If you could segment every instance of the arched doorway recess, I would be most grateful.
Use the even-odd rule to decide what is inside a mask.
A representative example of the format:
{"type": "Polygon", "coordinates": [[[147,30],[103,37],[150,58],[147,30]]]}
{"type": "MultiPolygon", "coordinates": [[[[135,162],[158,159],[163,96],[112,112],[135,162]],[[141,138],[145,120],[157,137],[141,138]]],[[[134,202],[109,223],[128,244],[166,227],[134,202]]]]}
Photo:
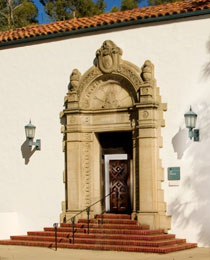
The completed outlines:
{"type": "MultiPolygon", "coordinates": [[[[112,187],[117,187],[115,175],[113,183],[109,180],[112,176],[110,172],[110,167],[126,169],[126,186],[122,190],[127,190],[126,202],[120,204],[122,212],[128,212],[142,224],[149,224],[152,229],[159,228],[170,229],[170,217],[166,216],[166,207],[161,183],[164,178],[164,173],[159,156],[159,148],[162,147],[161,127],[164,127],[163,111],[166,111],[166,104],[161,103],[161,98],[154,77],[154,66],[149,60],[145,61],[142,67],[140,68],[129,62],[122,59],[122,50],[108,39],[96,53],[95,64],[83,75],[75,68],[70,77],[69,89],[65,99],[65,108],[61,114],[63,125],[62,130],[64,137],[65,164],[64,179],[66,190],[66,199],[63,203],[63,211],[61,215],[61,221],[68,219],[106,194],[112,187]],[[112,166],[107,167],[107,163],[112,166]]],[[[106,200],[105,211],[112,212],[116,211],[115,202],[106,200]]],[[[101,212],[103,206],[99,204],[90,211],[92,215],[101,212]]]]}

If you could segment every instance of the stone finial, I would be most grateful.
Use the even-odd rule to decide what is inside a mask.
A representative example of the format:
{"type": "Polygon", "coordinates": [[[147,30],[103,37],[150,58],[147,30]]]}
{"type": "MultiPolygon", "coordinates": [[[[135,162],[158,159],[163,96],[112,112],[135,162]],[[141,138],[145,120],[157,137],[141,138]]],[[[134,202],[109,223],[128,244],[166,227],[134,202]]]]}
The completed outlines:
{"type": "Polygon", "coordinates": [[[97,60],[97,65],[100,70],[105,73],[110,73],[114,71],[118,68],[119,64],[120,56],[122,55],[122,51],[114,42],[110,40],[105,40],[101,48],[97,50],[96,54],[97,60]]]}
{"type": "Polygon", "coordinates": [[[72,92],[76,92],[78,90],[80,78],[81,78],[81,74],[78,69],[73,69],[72,74],[71,72],[70,79],[69,90],[72,92]]]}
{"type": "Polygon", "coordinates": [[[142,77],[145,82],[147,82],[151,81],[154,77],[154,65],[150,62],[152,61],[146,60],[142,68],[142,77]]]}

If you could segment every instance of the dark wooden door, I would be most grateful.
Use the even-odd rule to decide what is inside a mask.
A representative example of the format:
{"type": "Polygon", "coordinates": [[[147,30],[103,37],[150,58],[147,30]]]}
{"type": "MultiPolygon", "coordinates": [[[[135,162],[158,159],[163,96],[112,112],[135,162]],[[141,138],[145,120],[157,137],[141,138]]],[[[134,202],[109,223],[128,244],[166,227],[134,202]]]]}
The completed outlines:
{"type": "Polygon", "coordinates": [[[129,161],[127,160],[110,160],[109,162],[110,192],[113,192],[110,197],[110,211],[114,213],[129,213],[130,211],[130,207],[129,186],[129,161]]]}

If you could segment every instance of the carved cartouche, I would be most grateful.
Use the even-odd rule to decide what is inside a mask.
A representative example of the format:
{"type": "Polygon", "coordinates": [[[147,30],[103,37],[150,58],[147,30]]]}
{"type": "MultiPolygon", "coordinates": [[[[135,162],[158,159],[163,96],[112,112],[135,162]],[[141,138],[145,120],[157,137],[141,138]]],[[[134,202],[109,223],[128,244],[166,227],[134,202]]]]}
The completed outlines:
{"type": "Polygon", "coordinates": [[[106,40],[103,44],[101,48],[97,50],[96,54],[97,60],[97,65],[100,70],[105,73],[110,73],[115,70],[116,70],[119,65],[119,58],[122,54],[122,50],[118,47],[117,47],[115,43],[110,40],[106,40]]]}

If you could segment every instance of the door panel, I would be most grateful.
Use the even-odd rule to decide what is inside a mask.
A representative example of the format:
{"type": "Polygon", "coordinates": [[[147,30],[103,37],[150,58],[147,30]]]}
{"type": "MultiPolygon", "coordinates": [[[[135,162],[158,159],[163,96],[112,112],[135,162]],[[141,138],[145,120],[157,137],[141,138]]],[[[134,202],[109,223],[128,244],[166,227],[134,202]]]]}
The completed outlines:
{"type": "Polygon", "coordinates": [[[110,188],[110,192],[113,192],[110,197],[110,211],[113,212],[118,213],[116,212],[123,213],[130,212],[130,208],[129,187],[129,161],[127,160],[110,160],[109,163],[109,172],[110,188]]]}

